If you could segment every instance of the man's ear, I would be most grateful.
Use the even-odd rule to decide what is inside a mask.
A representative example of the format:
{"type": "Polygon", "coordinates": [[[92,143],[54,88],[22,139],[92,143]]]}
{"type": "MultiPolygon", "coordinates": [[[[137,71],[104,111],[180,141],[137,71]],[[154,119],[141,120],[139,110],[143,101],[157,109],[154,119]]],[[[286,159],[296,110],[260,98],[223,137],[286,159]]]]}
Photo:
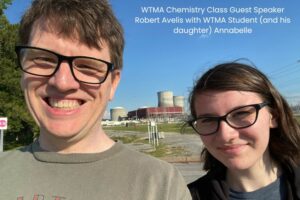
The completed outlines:
{"type": "Polygon", "coordinates": [[[112,74],[111,80],[112,82],[110,93],[109,100],[111,101],[113,98],[118,85],[120,81],[121,75],[121,71],[117,69],[113,71],[112,74]]]}
{"type": "Polygon", "coordinates": [[[20,79],[20,83],[21,89],[24,93],[25,85],[23,75],[22,76],[20,79]]]}

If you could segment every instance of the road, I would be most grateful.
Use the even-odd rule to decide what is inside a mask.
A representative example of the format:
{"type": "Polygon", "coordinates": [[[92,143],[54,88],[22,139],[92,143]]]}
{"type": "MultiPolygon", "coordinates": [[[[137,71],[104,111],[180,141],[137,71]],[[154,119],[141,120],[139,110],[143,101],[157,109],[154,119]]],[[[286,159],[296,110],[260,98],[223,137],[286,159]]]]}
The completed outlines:
{"type": "Polygon", "coordinates": [[[205,174],[205,173],[202,169],[202,164],[198,162],[194,163],[172,163],[181,173],[183,176],[187,184],[197,179],[205,174]]]}

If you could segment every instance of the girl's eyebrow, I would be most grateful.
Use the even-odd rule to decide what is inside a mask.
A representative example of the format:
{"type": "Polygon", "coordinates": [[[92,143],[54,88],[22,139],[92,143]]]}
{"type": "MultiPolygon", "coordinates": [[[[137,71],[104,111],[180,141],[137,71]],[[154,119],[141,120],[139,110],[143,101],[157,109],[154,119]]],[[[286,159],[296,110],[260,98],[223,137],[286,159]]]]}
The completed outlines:
{"type": "Polygon", "coordinates": [[[206,117],[218,117],[220,116],[215,114],[209,113],[203,113],[205,114],[197,115],[197,118],[206,117]]]}
{"type": "MultiPolygon", "coordinates": [[[[221,117],[221,116],[213,113],[203,113],[205,114],[201,114],[196,116],[197,118],[206,117],[221,117]]],[[[234,107],[229,111],[223,115],[221,115],[223,116],[237,109],[247,106],[253,105],[255,104],[247,104],[245,105],[239,105],[234,107]]]]}

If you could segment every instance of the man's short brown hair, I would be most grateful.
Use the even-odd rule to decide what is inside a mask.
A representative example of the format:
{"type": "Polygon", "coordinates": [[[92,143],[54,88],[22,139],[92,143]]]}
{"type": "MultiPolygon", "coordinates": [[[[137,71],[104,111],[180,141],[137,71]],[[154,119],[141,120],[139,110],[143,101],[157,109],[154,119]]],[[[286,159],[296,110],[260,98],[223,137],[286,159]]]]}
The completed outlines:
{"type": "Polygon", "coordinates": [[[37,21],[42,22],[48,27],[58,32],[62,36],[67,38],[69,37],[79,39],[79,41],[91,47],[101,49],[101,43],[106,42],[110,51],[111,61],[117,69],[122,69],[123,63],[123,54],[124,44],[123,31],[122,27],[116,18],[109,3],[105,0],[34,0],[31,6],[23,16],[20,23],[19,35],[21,44],[26,45],[29,43],[31,32],[37,21]]]}

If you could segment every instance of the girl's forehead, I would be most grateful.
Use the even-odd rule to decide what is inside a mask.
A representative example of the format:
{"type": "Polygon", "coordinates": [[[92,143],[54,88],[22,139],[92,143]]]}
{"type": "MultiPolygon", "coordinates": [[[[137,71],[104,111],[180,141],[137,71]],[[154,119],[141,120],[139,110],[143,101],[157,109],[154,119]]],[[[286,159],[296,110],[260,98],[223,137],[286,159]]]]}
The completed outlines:
{"type": "Polygon", "coordinates": [[[260,95],[258,93],[246,91],[230,90],[225,91],[221,90],[209,90],[201,92],[195,94],[195,99],[198,100],[204,99],[208,99],[213,100],[211,99],[226,101],[226,99],[224,99],[224,97],[237,100],[238,99],[249,98],[258,99],[262,99],[260,95]]]}
{"type": "Polygon", "coordinates": [[[197,114],[204,112],[207,113],[213,112],[214,113],[225,113],[237,107],[253,104],[262,103],[263,99],[261,98],[259,94],[253,92],[241,91],[206,91],[195,95],[194,107],[197,114]]]}

